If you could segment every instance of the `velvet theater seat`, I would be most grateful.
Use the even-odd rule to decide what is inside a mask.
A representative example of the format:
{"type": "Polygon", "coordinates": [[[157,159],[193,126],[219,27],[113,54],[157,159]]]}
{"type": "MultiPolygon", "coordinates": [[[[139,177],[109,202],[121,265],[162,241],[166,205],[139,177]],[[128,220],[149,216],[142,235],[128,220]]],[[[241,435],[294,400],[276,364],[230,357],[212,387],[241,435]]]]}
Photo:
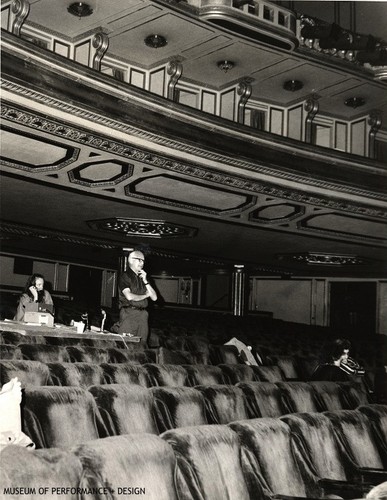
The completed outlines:
{"type": "Polygon", "coordinates": [[[200,364],[210,364],[210,351],[209,342],[206,338],[198,336],[187,336],[185,339],[186,350],[194,353],[197,358],[199,353],[202,360],[197,362],[200,364]]]}
{"type": "Polygon", "coordinates": [[[104,379],[104,373],[103,368],[99,365],[88,363],[81,363],[75,362],[73,363],[47,363],[51,376],[52,384],[58,386],[78,386],[87,388],[92,385],[102,384],[104,379]]]}
{"type": "Polygon", "coordinates": [[[193,388],[187,387],[155,387],[151,389],[154,400],[155,414],[159,431],[161,433],[167,430],[182,427],[204,425],[208,423],[206,415],[204,396],[200,392],[193,388]]]}
{"type": "Polygon", "coordinates": [[[353,381],[355,382],[344,382],[338,383],[343,391],[345,395],[346,400],[349,405],[349,409],[355,409],[361,405],[366,405],[372,402],[369,398],[367,391],[364,384],[360,380],[360,382],[353,381]]]}
{"type": "Polygon", "coordinates": [[[80,362],[95,363],[99,364],[104,363],[109,363],[110,359],[109,352],[107,348],[96,347],[82,346],[68,346],[66,348],[71,359],[68,361],[76,362],[80,362]]]}
{"type": "Polygon", "coordinates": [[[103,363],[101,366],[104,372],[104,383],[109,384],[120,384],[139,385],[143,387],[147,387],[151,386],[151,382],[149,378],[148,373],[145,367],[141,365],[134,365],[127,363],[119,363],[115,364],[109,363],[103,363]]]}
{"type": "Polygon", "coordinates": [[[298,381],[302,379],[299,368],[298,367],[296,358],[293,356],[277,355],[275,356],[271,356],[272,361],[273,359],[273,364],[279,367],[283,375],[285,380],[290,381],[298,381]]]}
{"type": "Polygon", "coordinates": [[[244,365],[245,364],[231,365],[221,364],[217,366],[219,366],[222,370],[225,375],[228,382],[232,384],[236,384],[239,382],[250,382],[259,381],[258,374],[252,366],[244,365]]]}
{"type": "Polygon", "coordinates": [[[11,344],[0,344],[0,360],[19,360],[23,359],[23,356],[21,351],[19,347],[11,344]]]}
{"type": "Polygon", "coordinates": [[[125,434],[132,434],[143,433],[158,434],[158,431],[153,414],[153,397],[151,392],[147,389],[137,385],[110,384],[106,385],[93,386],[88,389],[95,399],[101,416],[104,422],[104,426],[109,436],[125,434]]]}
{"type": "Polygon", "coordinates": [[[201,385],[221,385],[227,383],[227,381],[222,370],[218,366],[204,365],[186,365],[184,367],[188,374],[188,382],[190,386],[201,385]]]}
{"type": "Polygon", "coordinates": [[[48,366],[38,361],[20,360],[8,360],[4,361],[0,361],[0,380],[2,385],[10,381],[12,378],[17,377],[21,383],[23,388],[31,386],[42,386],[51,385],[50,373],[48,366]]]}
{"type": "Polygon", "coordinates": [[[359,475],[363,480],[374,481],[387,481],[387,450],[384,442],[380,440],[380,436],[376,433],[371,421],[365,413],[355,410],[342,410],[334,412],[325,412],[325,415],[332,421],[335,431],[343,450],[356,466],[359,475]]]}
{"type": "Polygon", "coordinates": [[[107,488],[108,494],[97,498],[108,498],[112,500],[116,500],[135,497],[144,498],[148,500],[177,500],[175,484],[176,460],[172,449],[168,444],[157,436],[146,434],[134,435],[130,435],[109,437],[88,442],[72,449],[83,465],[84,473],[84,479],[82,486],[92,488],[107,488]]]}
{"type": "Polygon", "coordinates": [[[164,347],[160,347],[158,351],[158,363],[163,364],[171,364],[175,365],[184,364],[197,364],[194,356],[190,351],[174,350],[168,349],[164,347]]]}
{"type": "Polygon", "coordinates": [[[213,385],[211,386],[196,386],[195,388],[201,392],[204,396],[206,404],[206,409],[208,422],[214,424],[226,424],[238,420],[242,420],[248,418],[244,394],[241,388],[235,386],[221,385],[213,385]]]}
{"type": "Polygon", "coordinates": [[[237,384],[237,387],[241,388],[245,396],[247,411],[250,418],[254,418],[265,417],[276,418],[289,412],[289,410],[284,403],[280,390],[276,385],[269,382],[255,382],[247,383],[243,382],[237,384]]]}
{"type": "Polygon", "coordinates": [[[19,346],[23,354],[23,358],[27,360],[31,360],[40,361],[44,363],[51,362],[71,362],[70,357],[65,347],[61,346],[48,345],[44,344],[20,344],[19,346]]]}
{"type": "Polygon", "coordinates": [[[345,393],[343,389],[338,383],[329,381],[312,381],[314,382],[309,382],[313,389],[315,393],[317,401],[321,411],[333,411],[345,409],[351,409],[350,404],[347,399],[345,393]]]}
{"type": "Polygon", "coordinates": [[[348,498],[361,498],[369,491],[370,487],[360,482],[353,482],[356,476],[352,462],[346,454],[342,452],[337,441],[332,423],[328,417],[321,413],[298,413],[300,414],[286,415],[280,418],[291,428],[297,446],[306,453],[312,464],[319,479],[319,484],[323,489],[326,494],[334,494],[348,498]]]}
{"type": "Polygon", "coordinates": [[[78,387],[42,387],[34,388],[30,387],[25,390],[25,403],[22,409],[23,430],[35,443],[38,448],[64,447],[89,440],[98,438],[97,424],[100,418],[96,404],[92,395],[87,391],[78,387]]]}
{"type": "Polygon", "coordinates": [[[238,349],[232,345],[210,345],[210,361],[213,365],[226,364],[239,364],[240,362],[238,349]]]}
{"type": "Polygon", "coordinates": [[[148,374],[151,381],[152,386],[188,386],[188,374],[186,370],[183,366],[175,365],[151,364],[145,364],[144,367],[148,374]]]}
{"type": "Polygon", "coordinates": [[[0,334],[2,342],[0,343],[17,345],[22,344],[45,344],[45,337],[41,336],[31,336],[12,331],[6,331],[2,330],[0,334]]]}
{"type": "Polygon", "coordinates": [[[148,356],[144,351],[132,351],[124,349],[112,348],[108,349],[110,363],[120,363],[124,362],[132,364],[143,364],[151,362],[151,360],[148,356]]]}
{"type": "Polygon", "coordinates": [[[303,382],[278,382],[276,384],[279,388],[286,405],[291,413],[314,412],[318,412],[320,409],[315,398],[315,392],[310,384],[303,382]]]}
{"type": "Polygon", "coordinates": [[[232,430],[224,426],[204,426],[177,429],[165,432],[161,437],[171,445],[176,456],[179,469],[176,484],[179,498],[197,500],[249,500],[253,498],[259,500],[259,496],[250,496],[245,478],[242,471],[240,457],[240,448],[237,436],[232,430]]]}
{"type": "Polygon", "coordinates": [[[387,405],[381,404],[374,404],[370,405],[364,405],[359,407],[358,410],[365,414],[372,423],[377,433],[379,438],[386,448],[387,446],[387,405]]]}
{"type": "Polygon", "coordinates": [[[275,383],[277,382],[284,381],[285,380],[284,376],[282,372],[278,366],[259,366],[255,367],[256,374],[258,374],[259,380],[267,382],[275,383]]]}
{"type": "Polygon", "coordinates": [[[318,479],[310,468],[306,459],[298,453],[291,438],[291,429],[284,423],[277,419],[261,418],[232,423],[228,425],[238,434],[242,449],[242,464],[245,476],[249,478],[249,485],[255,487],[251,493],[254,499],[254,493],[261,490],[265,498],[273,498],[278,495],[321,498],[322,490],[318,485],[318,479]]]}
{"type": "Polygon", "coordinates": [[[73,454],[67,451],[57,449],[41,450],[31,450],[15,445],[11,445],[4,448],[0,453],[1,498],[15,499],[20,498],[35,500],[43,498],[49,498],[53,500],[66,498],[68,500],[80,500],[76,488],[80,487],[83,473],[82,465],[79,459],[73,454]],[[3,494],[6,488],[11,490],[22,487],[26,488],[21,494],[3,494]],[[58,492],[58,488],[64,488],[66,492],[65,496],[62,490],[58,492]]]}

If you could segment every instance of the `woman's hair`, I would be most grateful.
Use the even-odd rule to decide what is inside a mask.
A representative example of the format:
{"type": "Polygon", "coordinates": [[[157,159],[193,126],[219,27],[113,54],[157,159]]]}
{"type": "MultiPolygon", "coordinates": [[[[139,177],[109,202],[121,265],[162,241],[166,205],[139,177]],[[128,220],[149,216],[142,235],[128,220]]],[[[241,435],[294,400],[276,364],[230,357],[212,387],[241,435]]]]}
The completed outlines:
{"type": "Polygon", "coordinates": [[[332,363],[337,360],[342,356],[344,350],[350,349],[351,345],[350,341],[344,338],[339,338],[332,341],[325,346],[324,350],[324,357],[323,361],[326,363],[332,363]]]}
{"type": "MultiPolygon", "coordinates": [[[[36,273],[33,274],[33,275],[29,277],[27,281],[24,289],[24,293],[26,293],[30,298],[34,298],[30,290],[28,289],[32,286],[35,286],[36,280],[39,279],[43,279],[44,282],[44,276],[40,274],[36,273]]],[[[38,302],[41,302],[44,296],[44,290],[38,292],[38,302]]]]}

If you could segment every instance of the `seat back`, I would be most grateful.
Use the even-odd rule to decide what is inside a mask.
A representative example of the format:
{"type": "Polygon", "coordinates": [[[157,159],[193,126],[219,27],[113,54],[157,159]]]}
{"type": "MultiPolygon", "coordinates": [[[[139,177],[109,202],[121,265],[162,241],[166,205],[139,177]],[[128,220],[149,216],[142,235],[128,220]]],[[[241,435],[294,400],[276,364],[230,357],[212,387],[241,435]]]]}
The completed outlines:
{"type": "Polygon", "coordinates": [[[89,387],[89,391],[93,395],[109,436],[115,435],[145,433],[158,434],[158,431],[153,414],[153,400],[152,393],[147,389],[136,385],[111,384],[107,385],[98,385],[89,387]]]}
{"type": "Polygon", "coordinates": [[[210,425],[171,430],[160,436],[171,445],[176,456],[179,469],[177,476],[177,490],[180,497],[195,500],[223,500],[227,499],[246,500],[251,498],[248,491],[247,484],[242,471],[240,459],[240,448],[237,436],[233,431],[225,426],[210,425]]]}
{"type": "Polygon", "coordinates": [[[19,348],[21,349],[24,359],[31,360],[40,361],[44,363],[51,362],[70,362],[70,357],[65,347],[63,346],[40,344],[19,344],[19,348]]]}
{"type": "Polygon", "coordinates": [[[225,375],[226,379],[232,384],[236,384],[239,382],[251,382],[259,380],[258,376],[255,370],[252,366],[241,364],[228,365],[224,364],[220,364],[219,366],[222,370],[225,375]]]}
{"type": "Polygon", "coordinates": [[[158,362],[161,364],[171,364],[175,365],[188,364],[197,364],[194,356],[191,352],[187,351],[177,350],[172,350],[165,347],[160,347],[158,351],[158,362]]]}
{"type": "Polygon", "coordinates": [[[196,386],[196,389],[200,391],[204,395],[206,406],[208,422],[214,424],[226,424],[238,420],[248,419],[248,416],[244,394],[241,388],[235,386],[223,385],[214,385],[210,386],[196,386]]]}
{"type": "Polygon", "coordinates": [[[331,420],[337,435],[343,447],[356,465],[360,467],[382,468],[387,466],[387,458],[385,455],[385,449],[379,445],[373,428],[371,422],[365,414],[356,410],[342,410],[333,412],[325,412],[325,415],[331,420]]]}
{"type": "Polygon", "coordinates": [[[380,440],[387,449],[387,405],[381,404],[372,404],[370,405],[363,405],[358,408],[358,410],[365,414],[372,422],[374,426],[380,440]]]}
{"type": "Polygon", "coordinates": [[[164,441],[157,436],[146,434],[132,434],[105,438],[91,441],[76,447],[72,450],[82,463],[85,473],[84,488],[107,488],[115,493],[103,498],[128,498],[133,495],[152,500],[177,500],[175,485],[175,478],[176,460],[172,448],[164,441]]]}
{"type": "Polygon", "coordinates": [[[183,366],[176,365],[172,365],[154,364],[149,363],[144,365],[149,377],[152,386],[188,386],[188,376],[187,372],[183,366]]]}
{"type": "Polygon", "coordinates": [[[272,418],[276,418],[284,414],[288,413],[288,409],[284,404],[280,390],[276,385],[269,382],[255,382],[245,383],[237,383],[237,386],[241,388],[245,397],[248,414],[250,418],[268,417],[272,418]]]}
{"type": "Polygon", "coordinates": [[[239,352],[237,348],[233,345],[210,345],[210,360],[213,365],[226,364],[239,364],[240,360],[239,359],[239,352]]]}
{"type": "Polygon", "coordinates": [[[36,444],[37,448],[63,447],[98,438],[97,426],[98,412],[94,399],[90,393],[79,387],[30,387],[25,389],[25,404],[22,410],[23,430],[36,444]]]}
{"type": "Polygon", "coordinates": [[[279,382],[276,384],[279,388],[286,405],[291,413],[315,412],[319,412],[319,407],[315,398],[315,393],[313,387],[307,383],[303,382],[279,382]]]}
{"type": "Polygon", "coordinates": [[[0,344],[0,360],[6,360],[10,359],[19,360],[23,359],[23,356],[21,351],[19,347],[15,345],[9,344],[0,344]]]}
{"type": "Polygon", "coordinates": [[[4,448],[1,452],[0,467],[1,487],[2,493],[7,489],[12,491],[16,487],[24,486],[26,490],[19,495],[1,494],[1,498],[23,498],[36,499],[46,497],[55,500],[64,500],[63,489],[68,492],[64,498],[71,500],[79,500],[77,489],[80,485],[83,471],[81,462],[75,455],[67,451],[57,449],[37,450],[32,450],[15,445],[11,445],[4,448]],[[39,492],[43,487],[43,491],[39,492]]]}
{"type": "Polygon", "coordinates": [[[348,480],[344,466],[344,458],[341,453],[336,439],[333,426],[328,417],[321,413],[298,413],[300,414],[286,415],[281,418],[290,428],[294,436],[296,436],[298,445],[304,449],[316,470],[319,478],[346,481],[348,480]]]}
{"type": "Polygon", "coordinates": [[[47,363],[53,385],[62,386],[77,386],[86,388],[92,385],[103,384],[104,374],[103,368],[99,365],[90,363],[75,362],[73,363],[47,363]]]}
{"type": "Polygon", "coordinates": [[[261,483],[266,496],[283,495],[301,497],[317,497],[317,479],[311,472],[306,463],[301,464],[296,460],[294,452],[294,445],[291,439],[291,432],[289,427],[278,419],[260,418],[239,422],[235,422],[228,425],[238,434],[242,447],[243,466],[245,473],[261,483]]]}
{"type": "Polygon", "coordinates": [[[228,383],[220,367],[208,365],[185,365],[184,367],[188,374],[188,382],[190,386],[201,385],[210,385],[223,384],[228,383]]]}
{"type": "Polygon", "coordinates": [[[50,374],[48,366],[38,361],[22,360],[8,360],[4,361],[0,361],[0,381],[2,386],[13,378],[17,376],[23,387],[52,385],[51,384],[50,374]]]}
{"type": "Polygon", "coordinates": [[[255,367],[255,370],[258,375],[259,379],[259,380],[267,382],[276,383],[276,382],[285,381],[284,376],[281,371],[279,367],[274,365],[272,366],[259,366],[255,367]]]}
{"type": "Polygon", "coordinates": [[[342,388],[338,383],[329,381],[314,381],[309,383],[315,392],[316,398],[321,411],[334,411],[344,409],[349,409],[349,404],[345,397],[345,394],[342,388]]]}
{"type": "Polygon", "coordinates": [[[276,355],[271,357],[275,365],[279,367],[282,373],[285,380],[290,381],[297,381],[303,379],[299,371],[296,358],[294,356],[276,355]]]}
{"type": "Polygon", "coordinates": [[[151,389],[154,398],[155,414],[158,428],[160,433],[170,429],[181,427],[202,425],[207,423],[204,398],[200,391],[190,387],[155,387],[151,389]]]}
{"type": "Polygon", "coordinates": [[[78,362],[97,363],[97,364],[106,363],[110,362],[110,357],[109,352],[107,348],[96,347],[84,346],[67,346],[67,350],[72,361],[78,362]]]}
{"type": "Polygon", "coordinates": [[[149,387],[151,384],[146,368],[141,365],[132,365],[128,363],[119,363],[115,364],[109,363],[102,363],[101,366],[104,372],[104,383],[109,384],[130,384],[139,385],[145,387],[149,387]]]}

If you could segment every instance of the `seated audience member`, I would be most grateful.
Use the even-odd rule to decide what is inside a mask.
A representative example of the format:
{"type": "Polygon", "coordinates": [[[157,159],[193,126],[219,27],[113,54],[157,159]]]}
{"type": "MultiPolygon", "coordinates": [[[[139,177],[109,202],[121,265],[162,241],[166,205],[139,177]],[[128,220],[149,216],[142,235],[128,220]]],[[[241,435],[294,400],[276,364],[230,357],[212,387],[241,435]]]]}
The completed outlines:
{"type": "Polygon", "coordinates": [[[39,274],[33,274],[28,280],[25,287],[23,294],[20,296],[16,314],[14,318],[15,321],[24,321],[25,309],[27,304],[37,302],[35,303],[52,305],[53,303],[52,297],[48,291],[44,289],[44,277],[39,274]]]}
{"type": "Polygon", "coordinates": [[[349,357],[349,351],[351,347],[351,343],[347,339],[339,338],[330,343],[325,350],[325,355],[322,363],[319,364],[312,375],[311,379],[317,381],[351,381],[351,375],[364,375],[364,370],[356,361],[349,357]]]}
{"type": "Polygon", "coordinates": [[[0,392],[0,451],[6,446],[12,444],[30,448],[35,448],[34,444],[29,437],[22,432],[21,427],[21,416],[20,405],[22,396],[21,389],[21,384],[16,376],[3,386],[0,392]]]}

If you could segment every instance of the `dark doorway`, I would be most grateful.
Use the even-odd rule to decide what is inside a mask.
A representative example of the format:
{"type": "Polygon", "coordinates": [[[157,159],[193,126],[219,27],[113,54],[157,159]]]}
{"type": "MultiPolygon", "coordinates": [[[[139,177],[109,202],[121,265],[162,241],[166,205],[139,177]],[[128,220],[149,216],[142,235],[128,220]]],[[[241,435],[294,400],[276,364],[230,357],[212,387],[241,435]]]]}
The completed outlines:
{"type": "Polygon", "coordinates": [[[367,335],[376,333],[376,283],[372,282],[332,282],[330,285],[330,326],[346,335],[355,334],[367,335]]]}
{"type": "Polygon", "coordinates": [[[100,306],[101,299],[102,277],[102,270],[84,267],[82,266],[75,266],[71,265],[69,273],[69,288],[68,286],[69,293],[73,298],[75,302],[88,308],[93,307],[100,306]]]}

